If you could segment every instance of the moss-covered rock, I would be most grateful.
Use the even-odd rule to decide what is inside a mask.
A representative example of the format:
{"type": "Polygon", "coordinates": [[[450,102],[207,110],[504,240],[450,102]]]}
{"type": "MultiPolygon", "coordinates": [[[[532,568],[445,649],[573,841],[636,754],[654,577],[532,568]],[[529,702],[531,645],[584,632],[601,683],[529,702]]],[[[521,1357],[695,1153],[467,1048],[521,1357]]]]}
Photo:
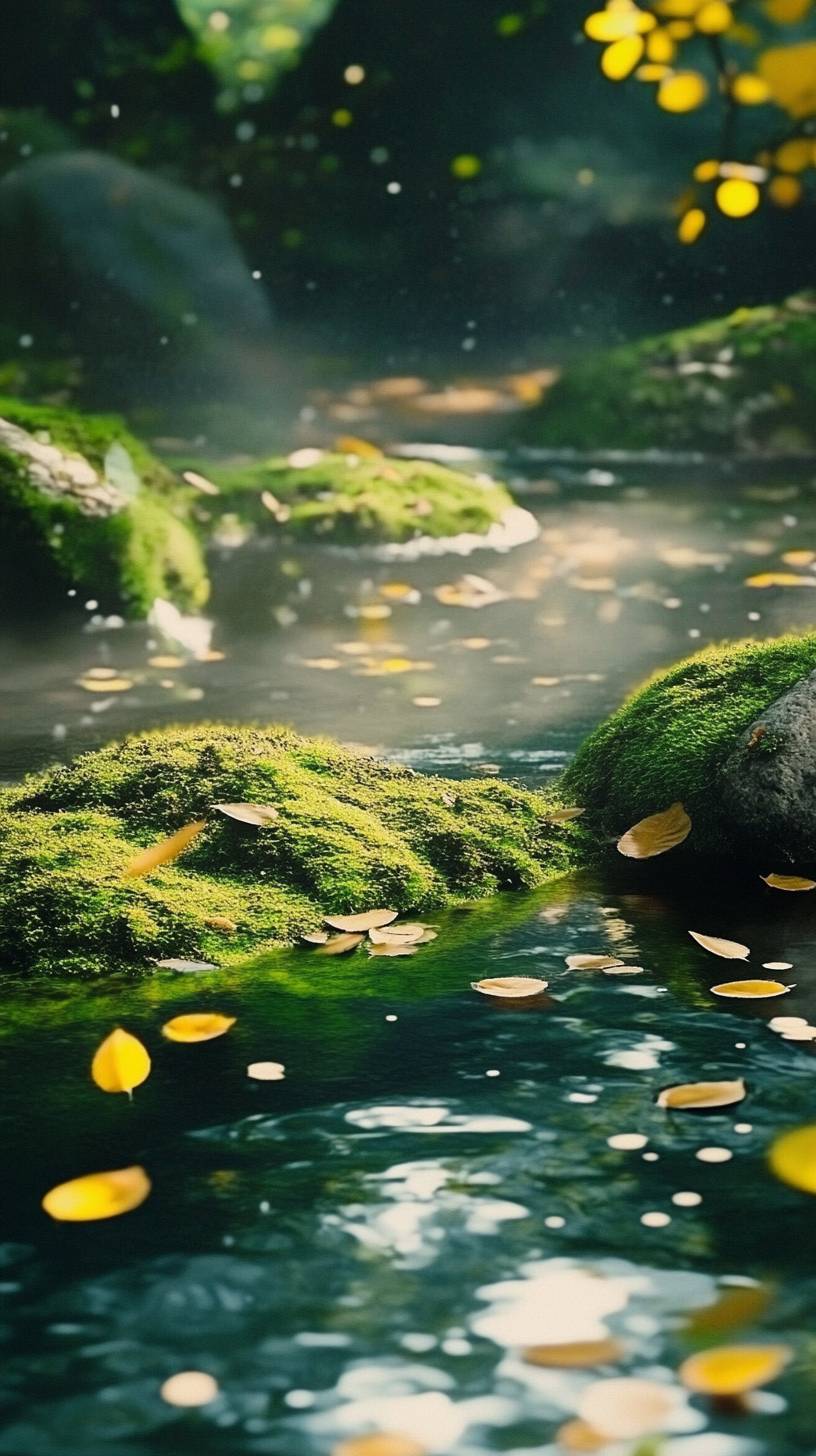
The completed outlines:
{"type": "Polygon", "coordinates": [[[132,435],[118,417],[87,414],[0,397],[0,579],[6,603],[24,599],[58,600],[70,586],[86,590],[107,606],[120,606],[135,615],[145,614],[156,597],[166,597],[183,607],[199,607],[207,599],[208,583],[199,542],[184,517],[188,506],[171,473],[132,435]]]}
{"type": "MultiPolygon", "coordinates": [[[[776,804],[771,817],[773,783],[780,781],[783,752],[789,778],[791,756],[804,757],[811,774],[811,792],[800,813],[812,820],[813,744],[793,742],[790,725],[781,733],[769,709],[816,670],[816,633],[761,642],[745,642],[709,648],[653,677],[587,738],[562,780],[563,794],[586,806],[586,824],[601,844],[607,836],[617,836],[633,823],[680,800],[692,819],[693,831],[681,849],[672,853],[672,862],[705,855],[752,861],[758,870],[782,872],[793,862],[816,858],[816,828],[795,830],[793,805],[776,804]],[[760,781],[755,768],[771,764],[770,782],[760,781]]],[[[798,719],[813,719],[813,703],[803,704],[798,719]]]]}
{"type": "Polygon", "coordinates": [[[526,439],[541,446],[607,449],[780,450],[813,450],[816,446],[816,296],[795,296],[782,305],[738,310],[730,316],[600,353],[569,368],[548,394],[542,406],[526,416],[526,439]]]}
{"type": "Polygon", "coordinates": [[[533,887],[573,863],[581,830],[552,822],[552,801],[537,793],[494,781],[455,782],[417,775],[409,769],[354,754],[327,740],[304,739],[287,730],[207,726],[150,732],[85,756],[5,792],[0,799],[0,962],[17,970],[94,972],[120,966],[149,967],[151,958],[179,957],[233,963],[256,951],[293,940],[321,923],[322,916],[386,904],[396,910],[420,912],[502,890],[533,887]],[[206,828],[179,859],[135,880],[124,871],[139,848],[162,838],[186,823],[208,815],[206,828]],[[210,812],[214,803],[251,801],[277,805],[280,816],[261,829],[210,812]],[[220,929],[213,919],[233,922],[235,931],[220,929]]]}
{"type": "Polygon", "coordinates": [[[236,469],[213,468],[206,471],[222,490],[220,507],[259,527],[301,538],[308,537],[336,543],[406,542],[417,536],[452,537],[464,532],[484,535],[512,509],[512,498],[503,486],[484,477],[476,477],[427,461],[405,460],[376,455],[306,451],[287,457],[274,457],[236,469]],[[310,463],[291,464],[299,456],[310,463]]]}

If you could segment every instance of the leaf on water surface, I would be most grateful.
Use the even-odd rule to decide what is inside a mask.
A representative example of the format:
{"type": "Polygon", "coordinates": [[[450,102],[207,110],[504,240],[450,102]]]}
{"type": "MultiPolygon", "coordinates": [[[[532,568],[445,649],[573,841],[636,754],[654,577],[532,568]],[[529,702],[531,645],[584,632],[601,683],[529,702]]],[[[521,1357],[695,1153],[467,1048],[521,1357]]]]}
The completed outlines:
{"type": "Polygon", "coordinates": [[[325,924],[338,931],[354,933],[359,932],[363,933],[389,925],[397,918],[399,912],[388,909],[376,909],[364,912],[345,916],[323,916],[325,924]]]}
{"type": "Polygon", "coordinates": [[[121,1028],[116,1028],[99,1046],[92,1060],[91,1073],[93,1080],[100,1089],[109,1093],[129,1093],[148,1078],[151,1068],[151,1059],[145,1047],[136,1037],[121,1028]]]}
{"type": "Polygon", "coordinates": [[[443,584],[434,589],[434,595],[437,601],[444,606],[456,606],[475,609],[507,600],[507,593],[503,592],[487,579],[467,573],[458,582],[443,584]]]}
{"type": "Polygon", "coordinates": [[[766,876],[760,876],[769,887],[784,891],[808,891],[816,889],[816,881],[804,877],[771,873],[766,876]]]}
{"type": "Polygon", "coordinates": [[[261,492],[260,498],[261,502],[267,511],[281,524],[287,523],[291,516],[291,508],[287,505],[279,501],[277,497],[269,490],[265,490],[261,492]]]}
{"type": "Polygon", "coordinates": [[[389,957],[410,956],[415,954],[417,950],[417,944],[397,941],[387,941],[383,943],[369,943],[368,948],[368,956],[384,956],[389,957]]]}
{"type": "Polygon", "coordinates": [[[679,1084],[663,1089],[656,1099],[658,1106],[669,1109],[695,1111],[729,1106],[743,1100],[746,1095],[746,1086],[744,1080],[740,1078],[735,1080],[708,1081],[685,1084],[679,1084]]]}
{"type": "Polygon", "coordinates": [[[773,1295],[773,1290],[769,1285],[755,1284],[750,1286],[730,1286],[721,1289],[715,1302],[693,1312],[688,1319],[686,1328],[692,1333],[703,1335],[754,1323],[760,1318],[768,1306],[773,1295]]]}
{"type": "Polygon", "coordinates": [[[285,1064],[273,1061],[259,1061],[247,1065],[247,1076],[255,1080],[270,1081],[284,1080],[285,1070],[285,1064]]]}
{"type": "Polygon", "coordinates": [[[167,1403],[177,1407],[190,1408],[201,1406],[209,1403],[220,1395],[217,1381],[207,1372],[192,1370],[178,1372],[165,1380],[160,1389],[161,1398],[167,1403]]]}
{"type": "Polygon", "coordinates": [[[695,931],[688,931],[689,935],[703,948],[713,954],[723,958],[742,959],[747,959],[750,954],[750,948],[741,943],[722,938],[709,936],[695,931]]]}
{"type": "Polygon", "coordinates": [[[625,975],[643,974],[645,968],[640,966],[620,964],[609,966],[602,968],[604,974],[612,976],[625,975]]]}
{"type": "Polygon", "coordinates": [[[775,1032],[783,1033],[787,1033],[794,1030],[803,1030],[808,1028],[808,1023],[805,1017],[791,1016],[776,1016],[771,1018],[768,1024],[770,1029],[775,1032]]]}
{"type": "Polygon", "coordinates": [[[186,825],[164,840],[142,851],[131,859],[123,871],[127,877],[142,877],[161,865],[174,861],[206,827],[206,820],[201,819],[186,825]]]}
{"type": "Polygon", "coordinates": [[[341,1442],[333,1448],[331,1456],[426,1456],[426,1448],[412,1438],[399,1433],[377,1432],[350,1438],[341,1442]]]}
{"type": "Polygon", "coordinates": [[[163,1035],[173,1041],[185,1043],[197,1043],[211,1040],[225,1034],[235,1024],[236,1018],[216,1013],[186,1013],[173,1018],[162,1026],[163,1035]]]}
{"type": "Polygon", "coordinates": [[[55,1186],[43,1198],[42,1207],[49,1216],[58,1221],[79,1222],[107,1219],[131,1211],[145,1201],[151,1190],[151,1183],[144,1169],[138,1165],[121,1169],[85,1175],[55,1186]]]}
{"type": "Polygon", "coordinates": [[[678,1373],[681,1380],[687,1388],[697,1393],[726,1397],[746,1394],[776,1379],[792,1358],[792,1350],[786,1345],[751,1345],[718,1346],[693,1354],[680,1365],[678,1373]]]}
{"type": "Polygon", "coordinates": [[[356,933],[343,933],[331,937],[317,947],[313,954],[331,956],[344,954],[352,951],[364,941],[365,937],[361,931],[356,933]]]}
{"type": "Polygon", "coordinates": [[[278,810],[272,805],[247,802],[239,803],[221,803],[213,805],[213,810],[218,812],[230,819],[258,827],[263,827],[279,816],[278,810]]]}
{"type": "Polygon", "coordinates": [[[214,970],[219,968],[213,963],[182,958],[166,958],[154,962],[158,967],[184,973],[202,972],[214,970]]]}
{"type": "Polygon", "coordinates": [[[184,481],[203,494],[211,496],[217,496],[221,494],[216,484],[210,480],[205,476],[193,470],[186,470],[181,474],[184,481]]]}
{"type": "Polygon", "coordinates": [[[609,1438],[596,1430],[586,1422],[578,1418],[574,1418],[564,1423],[558,1430],[556,1434],[556,1442],[559,1447],[569,1452],[582,1453],[592,1453],[597,1452],[609,1445],[609,1438]]]}
{"type": "Polygon", "coordinates": [[[584,1390],[579,1406],[579,1416],[595,1430],[609,1438],[628,1439],[655,1434],[666,1429],[678,1411],[678,1392],[673,1388],[643,1379],[625,1377],[596,1381],[584,1390]]]}
{"type": "Polygon", "coordinates": [[[816,1194],[816,1124],[809,1124],[783,1134],[772,1143],[769,1155],[770,1168],[776,1177],[800,1191],[816,1194]]]}
{"type": "Polygon", "coordinates": [[[355,456],[365,459],[384,459],[384,453],[382,449],[373,443],[365,439],[351,435],[342,435],[335,440],[335,450],[341,454],[355,456]]]}
{"type": "Polygon", "coordinates": [[[555,809],[550,811],[549,817],[552,823],[562,823],[569,822],[582,816],[586,812],[584,808],[580,807],[567,807],[565,808],[555,809]]]}
{"type": "Polygon", "coordinates": [[[612,1338],[536,1345],[525,1348],[522,1353],[523,1360],[530,1365],[548,1368],[589,1368],[616,1362],[623,1358],[626,1349],[620,1342],[612,1338]]]}
{"type": "Polygon", "coordinates": [[[682,803],[678,801],[665,810],[646,817],[635,824],[618,840],[617,849],[624,856],[636,859],[650,858],[668,852],[684,841],[691,831],[692,823],[682,803]]]}
{"type": "Polygon", "coordinates": [[[424,940],[428,928],[420,923],[405,922],[383,927],[371,927],[368,932],[369,939],[374,944],[383,944],[397,942],[408,944],[418,943],[424,940]]]}
{"type": "Polygon", "coordinates": [[[115,693],[127,691],[134,686],[133,680],[115,675],[101,679],[96,677],[86,676],[77,680],[77,685],[89,692],[98,693],[115,693]]]}
{"type": "Polygon", "coordinates": [[[548,986],[548,981],[540,978],[521,976],[486,978],[471,984],[471,989],[492,997],[514,999],[534,996],[544,991],[548,986]]]}
{"type": "Polygon", "coordinates": [[[775,980],[751,979],[742,980],[718,984],[710,988],[713,994],[724,998],[743,999],[763,999],[780,996],[786,994],[793,989],[793,985],[785,985],[775,980]]]}
{"type": "Polygon", "coordinates": [[[573,953],[565,957],[567,968],[574,970],[604,970],[622,966],[623,962],[619,958],[603,954],[573,953]]]}
{"type": "Polygon", "coordinates": [[[816,578],[798,575],[792,573],[777,571],[769,571],[754,575],[746,579],[744,584],[749,587],[762,589],[773,587],[811,587],[816,586],[816,578]]]}

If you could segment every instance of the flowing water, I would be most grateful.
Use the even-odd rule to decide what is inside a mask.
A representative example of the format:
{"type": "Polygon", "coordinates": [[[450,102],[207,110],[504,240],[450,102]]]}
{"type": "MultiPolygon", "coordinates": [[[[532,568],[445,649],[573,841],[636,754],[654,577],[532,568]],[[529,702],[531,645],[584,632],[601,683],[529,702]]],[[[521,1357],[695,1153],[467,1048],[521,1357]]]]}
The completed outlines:
{"type": "MultiPolygon", "coordinates": [[[[677,1394],[661,1450],[673,1456],[790,1456],[813,1448],[816,1286],[811,1200],[772,1179],[764,1158],[775,1134],[814,1117],[810,1044],[784,1041],[767,1026],[772,1013],[816,1014],[812,897],[775,895],[755,883],[678,885],[630,862],[436,917],[440,936],[409,960],[311,959],[291,950],[236,971],[7,986],[3,1024],[4,1104],[2,1452],[14,1456],[130,1456],[166,1452],[322,1456],[340,1441],[375,1429],[406,1434],[433,1452],[546,1454],[594,1381],[617,1374],[644,1376],[677,1394]],[[794,1353],[786,1373],[741,1410],[683,1394],[675,1371],[703,1341],[785,1341],[794,1353]],[[137,1162],[148,1168],[154,1192],[141,1209],[106,1223],[54,1224],[38,1208],[43,1192],[64,1178],[137,1162]],[[734,1008],[709,994],[724,968],[689,941],[689,927],[747,941],[753,961],[789,960],[796,989],[783,1000],[734,1008]],[[116,1023],[139,1035],[153,1054],[153,1074],[132,1098],[103,1096],[87,1075],[94,1048],[116,1023]],[[654,1105],[658,1089],[674,1082],[742,1076],[749,1088],[742,1104],[706,1114],[668,1113],[654,1105]],[[623,1344],[619,1360],[595,1370],[536,1368],[521,1357],[526,1346],[612,1335],[623,1344]],[[195,1047],[162,1041],[161,1023],[185,1010],[216,1010],[238,1018],[227,1037],[195,1047]],[[536,974],[550,981],[546,997],[516,1006],[475,995],[469,983],[493,974],[536,974]],[[214,1376],[221,1393],[194,1411],[171,1406],[158,1393],[167,1376],[191,1368],[214,1376]],[[571,951],[609,951],[643,970],[628,978],[565,969],[571,951]],[[284,1081],[249,1080],[246,1064],[268,1058],[286,1064],[284,1081]]],[[[144,626],[118,626],[106,603],[70,601],[63,621],[4,641],[2,772],[7,778],[136,728],[186,719],[283,720],[456,776],[500,771],[537,785],[562,767],[580,738],[645,673],[713,640],[808,625],[812,612],[806,552],[816,545],[816,494],[809,478],[760,479],[677,471],[522,467],[506,461],[542,522],[540,539],[503,557],[483,553],[393,565],[324,551],[219,548],[210,660],[194,660],[144,626]],[[476,609],[448,589],[467,571],[490,580],[497,599],[476,609]],[[775,570],[801,574],[804,589],[746,587],[747,577],[775,570]],[[77,686],[91,668],[112,668],[128,686],[116,692],[77,686]]]]}

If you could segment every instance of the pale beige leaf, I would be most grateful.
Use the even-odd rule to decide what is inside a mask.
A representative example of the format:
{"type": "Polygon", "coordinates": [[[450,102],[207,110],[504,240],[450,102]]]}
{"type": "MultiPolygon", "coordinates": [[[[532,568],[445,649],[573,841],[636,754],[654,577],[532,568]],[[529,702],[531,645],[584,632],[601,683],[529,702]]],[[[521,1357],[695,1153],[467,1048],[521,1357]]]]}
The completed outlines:
{"type": "Polygon", "coordinates": [[[323,956],[333,956],[347,953],[352,951],[363,942],[365,937],[361,931],[357,933],[341,933],[327,939],[325,943],[318,945],[313,954],[323,956]]]}
{"type": "Polygon", "coordinates": [[[373,956],[399,957],[414,955],[417,950],[417,944],[396,941],[380,943],[370,943],[368,947],[368,955],[373,956]]]}
{"type": "Polygon", "coordinates": [[[192,1408],[208,1404],[219,1395],[219,1387],[213,1376],[206,1372],[194,1370],[179,1371],[164,1381],[160,1389],[161,1398],[169,1404],[181,1408],[192,1408]]]}
{"type": "Polygon", "coordinates": [[[540,978],[521,976],[486,978],[471,984],[471,988],[483,994],[499,998],[515,999],[534,996],[544,991],[548,985],[548,981],[540,978]]]}
{"type": "Polygon", "coordinates": [[[580,807],[567,807],[550,810],[549,817],[552,823],[562,823],[569,822],[580,817],[586,812],[584,808],[580,807]]]}
{"type": "Polygon", "coordinates": [[[417,923],[404,922],[384,927],[371,927],[368,933],[370,941],[374,944],[383,944],[399,942],[406,944],[420,943],[424,938],[427,929],[424,925],[417,923]]]}
{"type": "Polygon", "coordinates": [[[588,953],[572,953],[565,958],[568,968],[576,970],[596,970],[600,971],[620,966],[623,964],[619,958],[601,953],[594,954],[588,953]]]}
{"type": "Polygon", "coordinates": [[[161,865],[174,861],[206,827],[206,821],[202,819],[186,825],[164,840],[142,851],[129,861],[124,872],[127,877],[142,877],[161,865]]]}
{"type": "Polygon", "coordinates": [[[593,1428],[609,1437],[625,1440],[656,1434],[670,1426],[677,1412],[679,1402],[676,1388],[644,1379],[622,1377],[595,1382],[583,1390],[578,1409],[579,1416],[593,1428]]]}
{"type": "Polygon", "coordinates": [[[612,1337],[598,1339],[537,1345],[525,1348],[521,1354],[525,1363],[544,1368],[590,1368],[619,1361],[625,1353],[624,1346],[612,1337]]]}
{"type": "Polygon", "coordinates": [[[354,933],[359,932],[365,933],[372,929],[377,929],[390,924],[396,919],[399,912],[388,909],[374,909],[369,911],[349,915],[329,916],[324,916],[324,923],[335,930],[354,933]]]}
{"type": "Polygon", "coordinates": [[[741,943],[718,937],[714,937],[694,931],[688,931],[689,935],[703,948],[716,956],[733,959],[746,959],[750,954],[749,947],[741,943]]]}
{"type": "Polygon", "coordinates": [[[221,803],[213,805],[214,810],[231,819],[258,827],[263,827],[278,817],[278,810],[273,806],[266,804],[247,802],[221,803]]]}
{"type": "Polygon", "coordinates": [[[678,801],[665,810],[649,816],[637,822],[618,840],[617,849],[622,855],[636,859],[650,858],[667,852],[679,845],[688,837],[692,827],[691,821],[682,804],[678,801]]]}
{"type": "Polygon", "coordinates": [[[324,945],[329,939],[329,932],[321,930],[305,933],[300,936],[301,940],[306,943],[316,945],[324,945]]]}
{"type": "Polygon", "coordinates": [[[247,1065],[247,1076],[255,1080],[270,1081],[284,1080],[285,1070],[285,1064],[273,1061],[259,1061],[247,1065]]]}
{"type": "Polygon", "coordinates": [[[666,1109],[696,1111],[732,1105],[743,1100],[746,1095],[746,1087],[743,1078],[734,1080],[706,1081],[677,1085],[663,1089],[657,1097],[657,1105],[666,1109]]]}

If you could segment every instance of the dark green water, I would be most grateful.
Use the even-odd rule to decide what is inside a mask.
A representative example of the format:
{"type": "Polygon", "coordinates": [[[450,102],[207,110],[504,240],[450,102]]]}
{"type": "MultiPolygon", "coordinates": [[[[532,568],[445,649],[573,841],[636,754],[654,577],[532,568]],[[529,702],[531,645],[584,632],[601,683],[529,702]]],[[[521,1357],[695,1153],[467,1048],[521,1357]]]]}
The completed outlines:
{"type": "MultiPolygon", "coordinates": [[[[775,896],[758,882],[683,885],[632,864],[436,918],[440,937],[408,960],[314,959],[293,950],[239,972],[6,987],[2,1025],[4,1084],[2,1452],[14,1456],[136,1456],[156,1452],[318,1456],[346,1437],[377,1429],[409,1433],[434,1452],[553,1453],[556,1429],[577,1411],[584,1388],[601,1375],[632,1374],[675,1387],[678,1363],[700,1343],[688,1320],[727,1286],[761,1283],[769,1295],[752,1322],[717,1333],[717,1340],[785,1340],[795,1353],[787,1372],[742,1415],[682,1397],[661,1449],[671,1456],[790,1456],[813,1449],[816,1289],[812,1201],[773,1180],[765,1153],[777,1132],[815,1118],[814,1061],[808,1045],[782,1041],[766,1025],[775,1012],[816,1017],[816,956],[811,896],[775,896]],[[139,1210],[104,1224],[55,1225],[38,1208],[43,1192],[64,1178],[137,1162],[148,1168],[154,1192],[139,1210]],[[690,942],[689,927],[746,941],[756,968],[766,959],[792,961],[796,989],[783,1000],[730,1009],[708,990],[732,972],[690,942]],[[153,1073],[130,1102],[97,1091],[87,1070],[96,1045],[118,1023],[142,1038],[153,1056],[153,1073]],[[626,1347],[619,1366],[585,1372],[533,1369],[518,1357],[523,1345],[595,1337],[607,1330],[626,1347]],[[705,1115],[669,1114],[655,1107],[656,1091],[671,1082],[742,1076],[749,1088],[742,1105],[705,1115]],[[207,1045],[174,1046],[159,1031],[172,1014],[215,1009],[238,1018],[229,1035],[207,1045]],[[480,976],[536,973],[550,981],[547,997],[528,1007],[490,1001],[469,990],[480,976]],[[191,1412],[161,1400],[161,1382],[183,1369],[206,1370],[219,1381],[219,1398],[191,1412]],[[645,970],[629,979],[566,970],[568,952],[611,950],[645,970]],[[246,1078],[250,1061],[285,1062],[286,1080],[263,1084],[246,1078]],[[620,1133],[647,1139],[629,1152],[608,1145],[620,1133]],[[698,1158],[703,1148],[724,1149],[720,1163],[698,1158]]],[[[816,498],[805,484],[629,481],[555,485],[541,505],[542,538],[508,556],[389,565],[325,556],[224,553],[212,615],[221,660],[164,670],[147,664],[160,651],[144,628],[81,630],[92,608],[33,640],[5,643],[3,766],[7,775],[146,724],[194,717],[279,718],[462,774],[493,764],[535,783],[559,767],[580,737],[646,671],[712,639],[809,623],[809,591],[745,588],[745,576],[785,566],[780,554],[816,545],[816,498]],[[486,576],[510,597],[480,610],[442,606],[433,591],[465,570],[486,576]],[[108,700],[74,685],[83,670],[112,664],[135,685],[108,700]],[[421,600],[401,603],[381,587],[405,581],[421,600]],[[389,603],[391,616],[354,615],[389,603]]]]}

